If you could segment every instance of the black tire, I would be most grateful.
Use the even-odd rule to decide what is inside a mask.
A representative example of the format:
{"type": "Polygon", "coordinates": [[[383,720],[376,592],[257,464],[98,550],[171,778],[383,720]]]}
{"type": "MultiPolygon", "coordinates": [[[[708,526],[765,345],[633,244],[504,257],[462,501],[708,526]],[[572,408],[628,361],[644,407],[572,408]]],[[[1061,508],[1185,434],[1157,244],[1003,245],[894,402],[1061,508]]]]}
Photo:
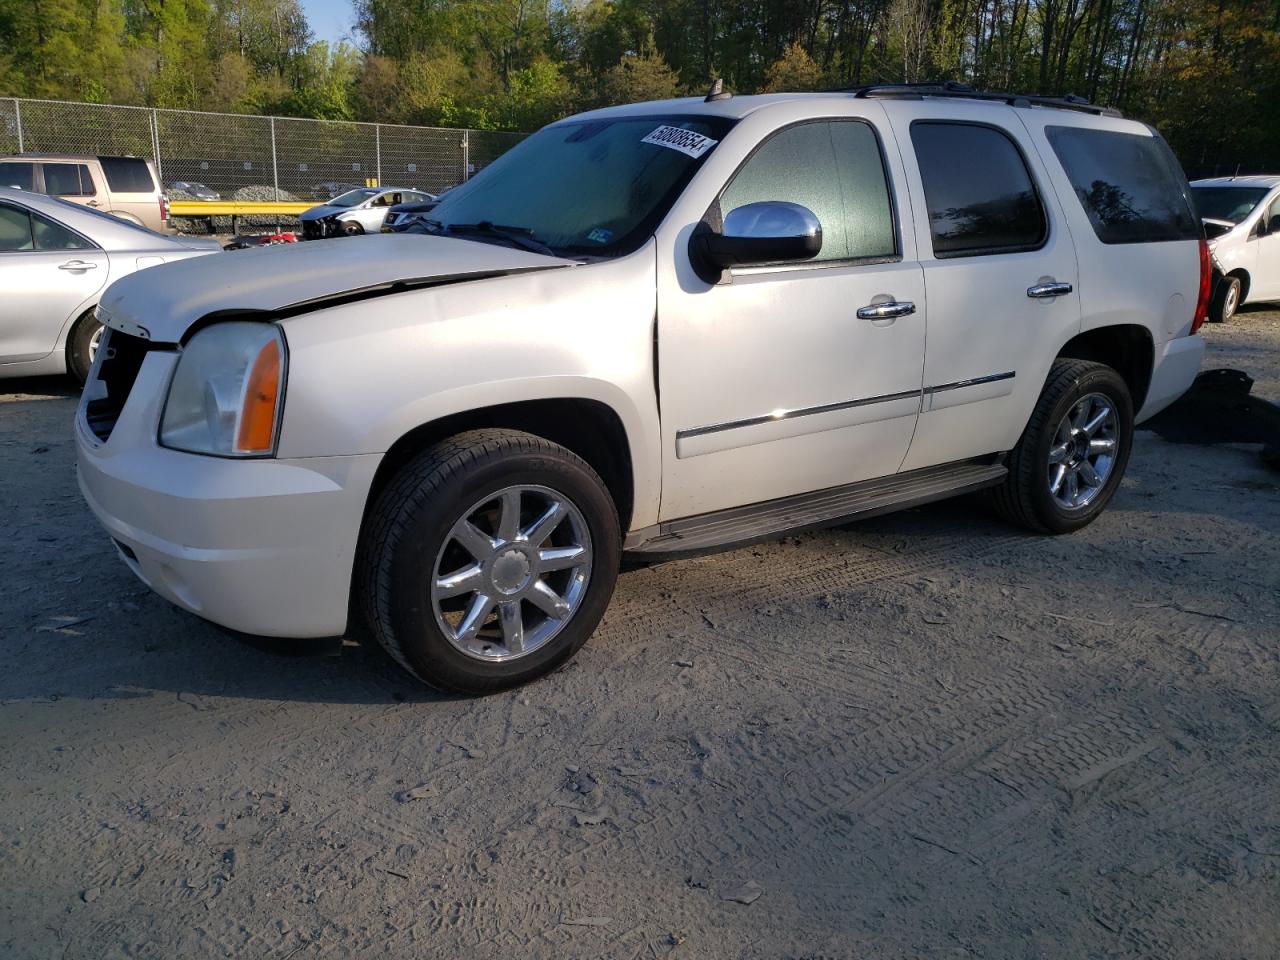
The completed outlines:
{"type": "Polygon", "coordinates": [[[1210,322],[1221,323],[1230,321],[1238,308],[1242,291],[1242,281],[1237,277],[1226,276],[1219,280],[1210,303],[1208,318],[1210,322]]]}
{"type": "Polygon", "coordinates": [[[1058,534],[1074,532],[1092,522],[1105,508],[1119,487],[1131,450],[1134,426],[1132,400],[1126,383],[1113,368],[1091,361],[1060,359],[1054,362],[1044,388],[1021,438],[1008,457],[1009,472],[1004,482],[990,492],[990,499],[997,512],[1006,520],[1036,532],[1058,534]],[[1078,402],[1090,394],[1101,394],[1111,402],[1116,414],[1116,454],[1110,472],[1100,490],[1086,506],[1069,510],[1058,503],[1049,490],[1049,454],[1058,426],[1078,402]]]}
{"type": "Polygon", "coordinates": [[[427,684],[441,690],[479,695],[519,685],[551,672],[575,654],[595,630],[612,596],[621,555],[620,525],[615,505],[602,480],[586,462],[565,448],[533,435],[512,430],[486,429],[463,433],[430,447],[402,466],[379,494],[367,518],[356,562],[355,584],[368,629],[395,661],[427,684]],[[543,645],[513,660],[491,662],[478,659],[459,650],[439,627],[430,593],[437,559],[453,525],[481,498],[520,483],[551,488],[576,506],[590,530],[592,565],[585,593],[567,623],[543,645]]]}
{"type": "Polygon", "coordinates": [[[92,310],[87,312],[77,320],[68,336],[66,348],[67,368],[69,373],[81,386],[86,382],[93,359],[92,346],[95,334],[101,329],[102,325],[96,318],[92,310]]]}
{"type": "Polygon", "coordinates": [[[349,237],[362,235],[364,231],[361,225],[354,221],[347,221],[342,224],[342,233],[349,237]]]}

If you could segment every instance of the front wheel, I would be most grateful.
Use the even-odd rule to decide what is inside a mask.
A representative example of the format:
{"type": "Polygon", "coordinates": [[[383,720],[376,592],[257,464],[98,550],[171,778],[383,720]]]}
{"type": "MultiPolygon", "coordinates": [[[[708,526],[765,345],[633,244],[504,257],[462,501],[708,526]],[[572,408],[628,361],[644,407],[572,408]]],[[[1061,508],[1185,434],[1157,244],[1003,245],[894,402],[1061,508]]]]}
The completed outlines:
{"type": "Polygon", "coordinates": [[[349,237],[358,236],[364,233],[362,226],[358,222],[352,221],[347,221],[343,223],[341,228],[344,235],[349,237]]]}
{"type": "Polygon", "coordinates": [[[357,562],[357,585],[369,629],[395,660],[432,687],[466,693],[486,693],[524,683],[553,670],[577,652],[598,625],[613,592],[620,559],[620,529],[615,506],[605,486],[590,466],[565,448],[529,434],[504,429],[467,432],[429,448],[400,469],[383,490],[370,513],[357,562]]]}
{"type": "Polygon", "coordinates": [[[1117,491],[1129,457],[1133,434],[1133,405],[1126,383],[1113,368],[1095,362],[1057,359],[1022,437],[1008,458],[1009,473],[1003,484],[992,491],[991,498],[996,510],[1007,520],[1041,533],[1068,533],[1084,527],[1100,514],[1117,491]]]}
{"type": "Polygon", "coordinates": [[[1238,309],[1242,290],[1242,284],[1240,278],[1227,276],[1220,280],[1215,291],[1210,305],[1209,318],[1211,322],[1220,323],[1230,321],[1238,309]]]}

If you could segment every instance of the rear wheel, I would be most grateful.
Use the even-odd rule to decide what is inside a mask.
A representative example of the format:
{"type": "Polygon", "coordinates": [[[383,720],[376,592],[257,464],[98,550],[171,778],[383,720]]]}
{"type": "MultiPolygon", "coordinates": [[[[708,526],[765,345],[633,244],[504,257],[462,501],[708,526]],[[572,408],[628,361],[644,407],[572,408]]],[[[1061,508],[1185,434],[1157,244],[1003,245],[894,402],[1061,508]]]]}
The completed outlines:
{"type": "Polygon", "coordinates": [[[1130,452],[1133,433],[1132,401],[1126,383],[1113,368],[1095,362],[1057,359],[1021,439],[1009,456],[1009,473],[1003,484],[992,491],[991,499],[998,512],[1008,520],[1040,533],[1067,533],[1084,527],[1099,515],[1118,489],[1130,452]]]}
{"type": "Polygon", "coordinates": [[[556,669],[585,643],[606,609],[616,580],[620,554],[619,523],[612,498],[590,466],[566,449],[530,434],[501,430],[468,432],[432,447],[402,467],[378,497],[367,522],[357,567],[358,588],[369,629],[396,661],[434,688],[482,694],[520,684],[556,669]]]}
{"type": "Polygon", "coordinates": [[[85,383],[92,363],[102,339],[104,329],[92,310],[83,315],[77,320],[68,337],[66,350],[68,371],[81,385],[85,383]]]}
{"type": "Polygon", "coordinates": [[[1240,278],[1227,276],[1222,278],[1218,284],[1210,305],[1209,318],[1212,322],[1227,322],[1233,317],[1239,306],[1242,289],[1242,284],[1240,278]]]}

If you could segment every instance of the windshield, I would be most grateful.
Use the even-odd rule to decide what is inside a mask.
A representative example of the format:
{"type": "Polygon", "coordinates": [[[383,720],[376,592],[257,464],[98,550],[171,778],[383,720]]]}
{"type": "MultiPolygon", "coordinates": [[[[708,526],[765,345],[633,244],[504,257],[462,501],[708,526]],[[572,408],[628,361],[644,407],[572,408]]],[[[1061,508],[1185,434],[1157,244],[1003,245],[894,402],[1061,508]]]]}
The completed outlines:
{"type": "Polygon", "coordinates": [[[366,201],[379,192],[373,189],[359,189],[349,191],[327,201],[325,205],[346,208],[357,206],[366,201]]]}
{"type": "Polygon", "coordinates": [[[503,242],[494,231],[464,230],[479,224],[518,229],[558,254],[573,256],[618,256],[634,250],[646,241],[694,173],[734,123],[730,119],[701,116],[647,116],[586,120],[547,127],[527,138],[466,183],[442,196],[431,217],[441,232],[465,232],[468,237],[503,242]]]}
{"type": "Polygon", "coordinates": [[[1269,193],[1269,188],[1252,187],[1208,186],[1200,187],[1192,186],[1191,192],[1201,218],[1223,220],[1238,223],[1247,217],[1250,213],[1269,193]]]}

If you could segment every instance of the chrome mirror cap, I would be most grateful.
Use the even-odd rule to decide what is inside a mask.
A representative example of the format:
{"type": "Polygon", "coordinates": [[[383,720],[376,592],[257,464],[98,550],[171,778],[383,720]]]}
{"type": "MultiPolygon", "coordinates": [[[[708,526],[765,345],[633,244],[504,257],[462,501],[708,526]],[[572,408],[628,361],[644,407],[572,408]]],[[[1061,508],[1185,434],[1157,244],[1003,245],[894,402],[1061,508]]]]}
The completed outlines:
{"type": "Polygon", "coordinates": [[[758,240],[810,239],[818,242],[815,254],[820,247],[822,232],[821,225],[816,215],[804,205],[783,201],[761,201],[743,205],[732,210],[724,218],[721,234],[727,238],[758,240]]]}

